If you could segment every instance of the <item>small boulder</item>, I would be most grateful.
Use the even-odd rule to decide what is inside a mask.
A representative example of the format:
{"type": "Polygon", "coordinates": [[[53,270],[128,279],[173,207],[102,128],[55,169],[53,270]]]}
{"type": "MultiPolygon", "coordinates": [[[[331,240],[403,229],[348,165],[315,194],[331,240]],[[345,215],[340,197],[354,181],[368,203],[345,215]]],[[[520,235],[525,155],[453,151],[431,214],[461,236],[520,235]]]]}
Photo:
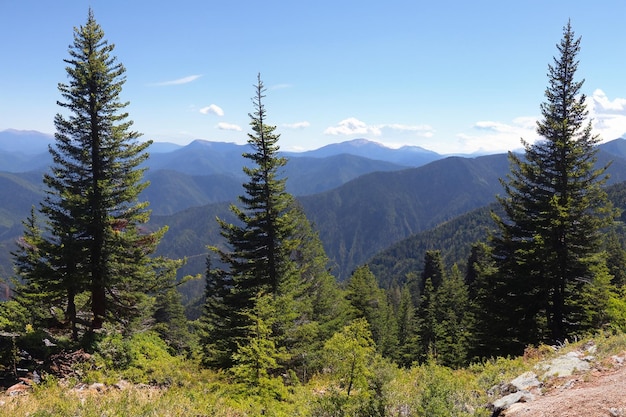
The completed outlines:
{"type": "Polygon", "coordinates": [[[538,379],[536,374],[529,371],[519,376],[511,381],[510,384],[516,388],[516,391],[529,391],[534,388],[541,387],[542,383],[538,379]]]}
{"type": "Polygon", "coordinates": [[[534,400],[534,395],[527,391],[519,391],[500,398],[492,403],[493,415],[498,416],[502,411],[506,410],[514,404],[521,402],[528,402],[534,400]]]}
{"type": "Polygon", "coordinates": [[[23,395],[29,393],[32,389],[32,387],[21,382],[20,382],[8,388],[5,392],[6,395],[10,396],[14,396],[23,395]]]}

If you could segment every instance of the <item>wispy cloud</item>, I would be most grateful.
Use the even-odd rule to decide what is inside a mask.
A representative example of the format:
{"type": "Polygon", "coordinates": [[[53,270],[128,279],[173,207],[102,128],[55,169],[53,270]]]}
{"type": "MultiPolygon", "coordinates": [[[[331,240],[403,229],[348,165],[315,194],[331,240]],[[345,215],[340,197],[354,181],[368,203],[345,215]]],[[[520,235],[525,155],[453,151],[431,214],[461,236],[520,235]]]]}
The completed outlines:
{"type": "Polygon", "coordinates": [[[166,81],[153,84],[153,85],[157,86],[161,86],[180,85],[190,83],[200,78],[203,75],[191,75],[185,77],[173,80],[166,81]]]}
{"type": "Polygon", "coordinates": [[[242,131],[243,129],[239,126],[235,124],[221,122],[217,124],[217,128],[221,130],[236,131],[242,131]]]}
{"type": "Polygon", "coordinates": [[[428,138],[434,136],[434,128],[431,126],[426,124],[418,125],[391,124],[385,124],[380,126],[383,131],[402,132],[406,132],[413,133],[418,136],[428,138]]]}
{"type": "Polygon", "coordinates": [[[434,129],[429,125],[416,125],[394,124],[386,124],[370,125],[358,119],[351,117],[341,121],[336,125],[327,128],[323,133],[330,135],[365,135],[380,136],[389,134],[394,135],[398,133],[411,133],[417,136],[424,137],[432,137],[434,133],[434,129]]]}
{"type": "Polygon", "coordinates": [[[469,133],[461,133],[456,135],[457,143],[453,146],[456,152],[503,152],[522,148],[522,138],[525,142],[534,143],[539,137],[536,131],[536,117],[518,117],[508,123],[497,121],[478,121],[473,126],[473,132],[469,133]]]}
{"type": "Polygon", "coordinates": [[[303,122],[299,122],[288,124],[283,124],[282,126],[287,128],[296,129],[302,129],[306,128],[310,126],[310,123],[307,121],[301,121],[303,122]]]}
{"type": "Polygon", "coordinates": [[[223,109],[218,106],[214,104],[211,104],[211,105],[204,107],[199,110],[200,113],[205,114],[214,114],[218,116],[222,116],[225,114],[224,113],[223,109]]]}
{"type": "MultiPolygon", "coordinates": [[[[473,126],[472,133],[461,133],[456,136],[457,140],[455,147],[459,152],[480,150],[484,152],[498,152],[518,149],[522,147],[521,139],[528,143],[534,143],[540,138],[537,132],[537,117],[518,117],[510,122],[492,121],[478,121],[473,126]]],[[[599,134],[602,140],[612,140],[626,136],[626,99],[622,98],[609,99],[602,90],[596,89],[586,102],[594,134],[599,134]]]]}

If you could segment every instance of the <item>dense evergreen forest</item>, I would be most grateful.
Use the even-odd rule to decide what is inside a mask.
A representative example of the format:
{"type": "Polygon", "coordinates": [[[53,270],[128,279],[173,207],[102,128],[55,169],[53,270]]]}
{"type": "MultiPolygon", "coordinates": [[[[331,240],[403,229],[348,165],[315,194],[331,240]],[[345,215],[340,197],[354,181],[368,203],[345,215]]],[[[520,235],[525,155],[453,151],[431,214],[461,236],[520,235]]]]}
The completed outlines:
{"type": "MultiPolygon", "coordinates": [[[[438,204],[458,204],[458,218],[434,218],[426,231],[408,238],[353,269],[338,281],[316,230],[300,202],[287,189],[282,170],[290,161],[279,153],[279,135],[264,104],[266,91],[259,74],[254,89],[242,195],[216,218],[199,217],[195,220],[219,233],[224,240],[205,243],[210,249],[204,277],[176,278],[187,254],[176,258],[156,255],[169,226],[147,227],[151,214],[147,202],[137,198],[147,186],[143,166],[152,142],[140,142],[120,96],[126,73],[90,10],[86,23],[76,28],[66,63],[67,81],[59,84],[61,112],[55,116],[55,145],[50,148],[53,164],[43,179],[46,195],[23,221],[23,235],[12,254],[15,276],[1,278],[11,282],[12,300],[0,303],[0,370],[6,383],[15,381],[22,373],[53,374],[53,359],[66,352],[85,352],[94,361],[68,364],[74,379],[89,374],[137,369],[137,358],[159,355],[194,364],[212,374],[215,381],[232,385],[231,398],[246,398],[260,410],[280,415],[280,404],[292,402],[296,386],[325,383],[302,415],[392,415],[386,402],[392,369],[419,374],[435,391],[440,383],[453,384],[449,371],[500,357],[520,355],[531,346],[562,344],[598,331],[621,332],[626,330],[626,258],[622,208],[626,208],[626,186],[622,183],[606,188],[608,163],[598,164],[598,137],[593,134],[577,73],[580,42],[569,23],[564,28],[556,57],[549,67],[548,82],[537,130],[543,139],[535,144],[524,143],[524,155],[508,154],[509,174],[499,180],[503,192],[492,205],[468,212],[467,200],[452,198],[463,193],[462,187],[440,193],[438,204]],[[186,316],[180,286],[204,284],[203,295],[186,316]]],[[[127,378],[167,386],[168,376],[148,368],[127,378]]],[[[410,415],[446,415],[425,400],[410,415]]],[[[485,415],[485,410],[458,409],[453,415],[485,415]]],[[[396,201],[405,201],[399,186],[396,201]]],[[[487,165],[498,158],[487,158],[479,162],[487,165]]],[[[452,402],[445,409],[460,407],[452,402]]]]}

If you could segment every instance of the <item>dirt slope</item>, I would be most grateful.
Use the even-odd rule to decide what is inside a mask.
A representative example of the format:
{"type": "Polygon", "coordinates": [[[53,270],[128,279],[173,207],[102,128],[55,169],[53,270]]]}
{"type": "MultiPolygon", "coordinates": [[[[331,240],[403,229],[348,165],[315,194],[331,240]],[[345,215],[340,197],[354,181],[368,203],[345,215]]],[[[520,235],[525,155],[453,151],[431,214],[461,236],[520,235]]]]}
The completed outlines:
{"type": "Polygon", "coordinates": [[[514,404],[500,416],[514,417],[626,417],[626,366],[620,363],[610,368],[596,368],[586,373],[565,378],[560,378],[552,381],[551,387],[544,387],[544,393],[538,396],[531,402],[514,404]]]}

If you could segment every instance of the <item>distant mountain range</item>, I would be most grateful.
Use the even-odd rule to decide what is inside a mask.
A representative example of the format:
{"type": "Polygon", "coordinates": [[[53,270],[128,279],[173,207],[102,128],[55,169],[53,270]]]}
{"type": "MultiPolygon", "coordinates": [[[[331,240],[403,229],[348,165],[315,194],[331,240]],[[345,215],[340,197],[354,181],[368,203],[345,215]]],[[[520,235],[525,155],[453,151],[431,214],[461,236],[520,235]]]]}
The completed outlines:
{"type": "MultiPolygon", "coordinates": [[[[154,214],[172,214],[187,207],[233,200],[242,192],[241,183],[246,180],[241,168],[249,161],[241,156],[250,146],[231,143],[196,140],[185,146],[155,141],[149,149],[150,157],[147,163],[146,179],[153,185],[147,189],[142,197],[150,201],[154,214]]],[[[421,166],[443,156],[419,147],[406,147],[399,149],[390,149],[380,144],[362,139],[325,146],[317,150],[298,153],[284,153],[290,160],[283,174],[288,178],[287,190],[297,196],[322,192],[339,186],[364,174],[379,171],[392,171],[421,166]]],[[[47,149],[54,140],[52,136],[33,131],[4,130],[0,132],[0,172],[19,173],[34,171],[43,172],[51,165],[51,158],[47,149]]]]}
{"type": "MultiPolygon", "coordinates": [[[[242,176],[241,167],[246,161],[241,155],[249,149],[248,145],[240,145],[224,142],[215,142],[197,139],[185,146],[163,142],[154,142],[149,149],[151,156],[148,166],[152,170],[168,169],[191,175],[229,174],[238,177],[242,176]]],[[[340,155],[350,155],[370,160],[389,162],[388,168],[399,169],[403,167],[418,167],[443,157],[443,155],[415,146],[407,146],[397,149],[388,148],[379,143],[363,139],[356,139],[349,141],[328,145],[318,149],[304,152],[282,152],[291,160],[306,158],[323,159],[340,155]]],[[[5,130],[0,132],[0,171],[15,172],[23,172],[31,170],[44,169],[51,164],[47,146],[55,141],[53,136],[34,131],[5,130]]]]}
{"type": "MultiPolygon", "coordinates": [[[[408,147],[395,150],[367,140],[353,140],[298,154],[284,153],[290,159],[285,170],[288,191],[297,196],[307,215],[318,231],[338,279],[345,279],[355,267],[364,263],[405,238],[434,228],[442,223],[451,222],[459,216],[492,203],[502,190],[499,180],[509,173],[508,157],[504,154],[475,157],[447,157],[416,147],[408,147]]],[[[156,143],[151,147],[146,178],[152,183],[141,197],[151,203],[153,226],[169,225],[169,230],[159,248],[160,253],[175,257],[189,257],[184,272],[190,274],[203,273],[207,245],[221,242],[214,216],[230,219],[227,205],[243,193],[242,183],[246,180],[241,171],[245,161],[241,156],[248,146],[197,140],[186,146],[156,143]]],[[[11,274],[9,251],[14,248],[14,241],[22,232],[21,221],[26,217],[31,206],[42,200],[42,172],[50,165],[46,149],[52,138],[35,132],[2,131],[0,135],[0,279],[11,274]],[[16,142],[24,144],[24,149],[17,147],[16,142]]],[[[612,183],[626,180],[626,139],[620,139],[601,145],[598,155],[599,165],[613,161],[610,170],[612,183]]]]}

